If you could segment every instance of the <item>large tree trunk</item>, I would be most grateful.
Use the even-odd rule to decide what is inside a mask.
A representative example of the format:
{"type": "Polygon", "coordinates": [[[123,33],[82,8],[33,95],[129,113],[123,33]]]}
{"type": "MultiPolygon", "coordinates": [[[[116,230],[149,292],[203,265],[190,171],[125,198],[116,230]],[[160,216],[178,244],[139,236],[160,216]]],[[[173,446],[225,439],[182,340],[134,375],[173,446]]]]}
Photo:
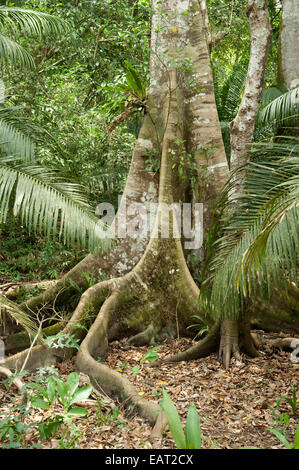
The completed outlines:
{"type": "MultiPolygon", "coordinates": [[[[27,311],[38,311],[42,306],[62,303],[71,294],[70,279],[85,290],[64,332],[82,335],[82,330],[77,325],[91,318],[95,310],[99,312],[87,335],[83,340],[77,358],[78,368],[109,393],[118,395],[138,408],[141,414],[154,422],[156,418],[156,406],[140,398],[129,383],[118,373],[97,362],[94,358],[105,353],[109,338],[132,331],[137,332],[150,325],[155,333],[168,324],[174,325],[177,332],[181,334],[189,323],[192,315],[198,312],[199,290],[189,271],[185,258],[188,247],[178,234],[179,225],[174,212],[168,213],[168,208],[172,203],[203,202],[203,225],[205,233],[210,223],[214,203],[228,177],[228,169],[215,102],[212,74],[202,15],[197,1],[166,0],[162,2],[153,0],[153,8],[150,72],[151,76],[146,112],[141,130],[136,143],[127,182],[114,225],[124,234],[109,253],[88,256],[51,289],[22,305],[27,311]],[[141,203],[145,206],[158,201],[152,232],[145,236],[131,237],[124,233],[131,223],[136,223],[136,215],[133,210],[129,217],[124,207],[132,209],[132,204],[141,203]],[[161,161],[159,175],[146,172],[146,160],[150,154],[161,161]],[[87,289],[84,273],[97,275],[101,273],[111,277],[87,289]],[[163,223],[169,219],[170,235],[167,239],[163,237],[163,223]]],[[[65,357],[66,351],[49,350],[42,344],[32,348],[26,367],[32,368],[57,360],[57,356],[65,357]]],[[[6,359],[5,367],[20,367],[28,353],[24,351],[6,359]]],[[[217,347],[218,334],[210,336],[205,347],[206,354],[217,347]]]]}
{"type": "MultiPolygon", "coordinates": [[[[199,289],[192,278],[185,259],[188,246],[178,235],[178,222],[173,211],[168,218],[168,208],[173,202],[203,202],[203,231],[205,235],[211,221],[213,205],[228,177],[228,169],[215,102],[211,67],[203,19],[198,0],[153,0],[153,11],[151,45],[150,85],[148,95],[146,115],[136,144],[126,186],[114,224],[123,232],[132,224],[136,224],[136,215],[133,210],[124,225],[125,206],[132,208],[132,203],[141,203],[145,206],[152,202],[158,202],[152,230],[147,236],[123,236],[109,253],[88,256],[51,289],[41,296],[28,301],[22,305],[28,311],[36,311],[46,304],[62,301],[71,293],[69,278],[85,290],[69,322],[63,331],[81,336],[83,330],[76,325],[91,319],[99,311],[82,344],[76,360],[78,368],[89,375],[94,383],[111,394],[116,394],[137,408],[142,415],[155,422],[157,406],[140,398],[132,386],[118,373],[97,362],[96,357],[105,354],[110,338],[133,331],[137,332],[147,327],[147,331],[157,332],[166,325],[173,324],[177,332],[182,333],[193,315],[198,312],[199,289]],[[97,275],[108,274],[110,278],[87,289],[84,272],[97,275]],[[160,160],[159,176],[144,171],[149,154],[160,160]],[[163,223],[169,219],[170,237],[163,238],[163,223]]],[[[261,69],[264,65],[268,41],[261,37],[268,32],[266,2],[250,1],[249,17],[252,31],[251,63],[242,111],[248,118],[247,123],[236,120],[234,130],[238,131],[243,145],[252,138],[243,132],[245,123],[253,129],[257,108],[256,102],[260,97],[263,75],[254,61],[258,61],[261,69]],[[255,79],[251,66],[258,75],[255,79]]],[[[240,336],[249,337],[248,323],[243,320],[241,333],[235,324],[215,323],[207,337],[192,348],[170,360],[184,360],[208,354],[219,346],[220,337],[221,350],[227,366],[231,352],[238,354],[240,336]]],[[[42,344],[32,348],[26,368],[34,368],[65,355],[66,351],[49,350],[42,344]]],[[[5,359],[5,367],[20,367],[27,355],[25,351],[5,359]]],[[[142,225],[140,217],[137,222],[142,225]]]]}

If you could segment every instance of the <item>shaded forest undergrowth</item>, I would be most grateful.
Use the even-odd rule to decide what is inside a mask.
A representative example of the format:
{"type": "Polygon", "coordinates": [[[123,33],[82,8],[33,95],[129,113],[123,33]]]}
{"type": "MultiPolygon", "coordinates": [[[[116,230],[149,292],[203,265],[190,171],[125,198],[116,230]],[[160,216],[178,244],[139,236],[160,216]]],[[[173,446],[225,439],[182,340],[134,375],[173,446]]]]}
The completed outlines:
{"type": "MultiPolygon", "coordinates": [[[[298,404],[295,411],[288,401],[278,397],[288,397],[292,400],[292,391],[299,391],[298,366],[290,361],[290,353],[265,346],[261,351],[258,358],[251,359],[244,357],[242,362],[233,360],[231,369],[227,371],[220,364],[216,355],[186,363],[170,364],[165,363],[157,367],[147,367],[147,361],[142,361],[148,351],[153,351],[149,346],[135,347],[128,345],[125,339],[110,343],[107,357],[97,359],[113,369],[128,376],[142,397],[159,403],[162,398],[162,389],[166,390],[176,407],[184,427],[189,405],[194,402],[200,417],[202,436],[202,448],[235,449],[245,447],[251,447],[263,449],[286,448],[269,429],[277,429],[292,444],[299,421],[298,404]]],[[[38,423],[50,416],[54,411],[28,406],[29,413],[19,419],[23,426],[35,424],[24,432],[21,439],[22,447],[40,446],[44,448],[51,448],[144,449],[151,448],[150,436],[152,428],[132,409],[124,409],[124,403],[115,402],[105,395],[93,389],[91,396],[81,404],[88,412],[86,417],[73,419],[75,427],[64,432],[63,427],[48,439],[41,440],[37,427],[38,423]]],[[[22,403],[22,397],[14,385],[7,386],[7,381],[1,375],[0,390],[0,407],[1,419],[10,415],[18,418],[16,407],[22,403]]],[[[190,347],[192,340],[184,338],[173,340],[164,340],[155,352],[161,358],[190,347]]],[[[67,377],[75,370],[75,363],[74,359],[53,365],[51,374],[59,374],[66,384],[67,377]]],[[[34,382],[41,384],[49,371],[40,369],[37,373],[29,373],[21,377],[22,381],[27,384],[34,382]]],[[[172,450],[175,446],[171,433],[166,429],[158,447],[172,450]]],[[[288,335],[281,332],[276,334],[262,333],[266,339],[281,338],[288,335]]],[[[79,374],[80,385],[86,386],[89,377],[79,374]]],[[[0,448],[9,445],[8,433],[6,437],[0,444],[0,448]]],[[[61,410],[57,404],[55,413],[60,414],[61,410]]]]}

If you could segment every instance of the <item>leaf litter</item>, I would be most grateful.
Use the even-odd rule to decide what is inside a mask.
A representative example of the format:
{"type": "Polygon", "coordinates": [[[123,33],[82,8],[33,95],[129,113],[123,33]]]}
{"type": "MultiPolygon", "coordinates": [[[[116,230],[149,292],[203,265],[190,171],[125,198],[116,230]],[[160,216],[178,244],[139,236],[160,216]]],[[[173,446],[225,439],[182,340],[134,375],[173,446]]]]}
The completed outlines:
{"type": "MultiPolygon", "coordinates": [[[[108,366],[122,374],[126,374],[142,397],[159,403],[162,397],[162,387],[166,390],[176,407],[184,427],[189,405],[194,402],[200,417],[202,433],[205,437],[202,446],[207,449],[211,447],[211,443],[217,441],[216,449],[236,449],[244,447],[254,447],[262,449],[283,449],[284,447],[268,429],[273,427],[273,410],[279,397],[291,397],[293,385],[299,396],[299,364],[291,363],[289,352],[261,350],[259,357],[252,359],[244,356],[242,362],[233,359],[230,370],[225,370],[219,362],[216,354],[197,360],[175,364],[167,363],[154,367],[147,367],[145,362],[140,364],[140,359],[152,348],[148,346],[136,347],[127,344],[127,339],[110,343],[107,356],[99,359],[108,366]],[[140,366],[138,372],[134,371],[135,366],[140,366]]],[[[123,403],[114,401],[102,393],[93,393],[89,400],[81,404],[88,410],[88,419],[74,419],[76,425],[82,432],[82,437],[76,447],[84,449],[144,449],[151,448],[150,440],[151,426],[137,415],[134,409],[125,410],[123,403]]],[[[157,351],[160,360],[191,346],[194,342],[186,337],[174,340],[165,340],[160,344],[162,348],[157,351]]],[[[0,413],[9,411],[10,406],[20,404],[22,399],[13,385],[8,392],[2,381],[0,385],[0,413]]],[[[46,448],[57,448],[59,435],[46,441],[40,441],[38,431],[32,428],[27,432],[25,441],[28,447],[39,444],[46,448]]],[[[288,439],[292,443],[299,420],[299,414],[293,414],[290,406],[284,399],[280,404],[279,412],[289,414],[288,439]]],[[[66,381],[68,375],[75,370],[75,358],[56,365],[62,379],[66,381]]],[[[49,410],[34,409],[24,418],[27,423],[38,423],[49,415],[49,410]]],[[[170,433],[166,428],[161,441],[160,449],[174,449],[175,445],[170,433]]],[[[35,373],[22,377],[25,383],[35,381],[35,373]]],[[[4,446],[7,441],[0,442],[0,448],[4,446]]]]}

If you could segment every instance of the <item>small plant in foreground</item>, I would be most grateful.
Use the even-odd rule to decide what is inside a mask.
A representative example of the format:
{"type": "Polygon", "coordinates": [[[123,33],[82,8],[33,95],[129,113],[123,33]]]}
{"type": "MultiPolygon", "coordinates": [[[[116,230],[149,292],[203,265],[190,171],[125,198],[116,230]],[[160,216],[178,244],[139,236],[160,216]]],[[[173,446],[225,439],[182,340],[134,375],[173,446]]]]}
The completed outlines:
{"type": "MultiPolygon", "coordinates": [[[[145,353],[140,360],[140,364],[142,365],[145,361],[154,362],[158,359],[158,356],[157,351],[163,347],[164,346],[155,346],[145,353]]],[[[133,377],[137,377],[136,376],[141,368],[141,366],[137,365],[139,366],[134,366],[132,369],[133,373],[133,377]]]]}
{"type": "Polygon", "coordinates": [[[283,396],[279,397],[277,400],[277,406],[279,406],[281,401],[284,400],[290,405],[294,414],[296,413],[297,407],[297,399],[296,390],[294,386],[294,385],[291,386],[292,392],[292,396],[291,398],[283,396]]]}
{"type": "MultiPolygon", "coordinates": [[[[201,431],[200,420],[195,404],[192,402],[189,408],[186,421],[185,432],[184,431],[176,408],[166,391],[162,389],[163,399],[160,403],[161,408],[165,415],[166,416],[169,428],[177,448],[180,449],[202,449],[202,439],[208,439],[207,437],[202,435],[201,431]]],[[[217,442],[213,442],[211,448],[215,448],[217,442]]]]}
{"type": "Polygon", "coordinates": [[[119,423],[118,427],[121,429],[127,425],[127,423],[120,419],[119,414],[119,409],[116,405],[112,410],[110,409],[109,409],[104,412],[102,408],[102,404],[101,400],[98,400],[98,407],[96,413],[98,426],[100,427],[104,425],[110,424],[111,422],[118,421],[119,423]]]}
{"type": "Polygon", "coordinates": [[[24,416],[30,412],[25,410],[23,405],[21,410],[19,406],[17,411],[12,407],[10,408],[9,413],[2,413],[3,418],[0,422],[0,441],[4,441],[6,438],[10,439],[8,443],[4,445],[4,448],[15,448],[26,447],[25,437],[26,433],[35,424],[24,424],[24,416]],[[19,414],[16,413],[19,412],[19,414]]]}
{"type": "Polygon", "coordinates": [[[77,372],[73,372],[68,376],[66,384],[59,378],[49,377],[46,384],[46,389],[37,384],[33,385],[40,393],[40,395],[30,397],[31,404],[37,408],[48,409],[56,403],[60,403],[63,407],[64,411],[67,415],[86,416],[88,411],[84,408],[78,407],[73,407],[74,404],[86,400],[90,395],[92,391],[92,386],[86,386],[79,388],[79,377],[77,372]]]}
{"type": "Polygon", "coordinates": [[[88,412],[85,408],[77,406],[72,406],[77,403],[85,401],[90,395],[92,391],[92,386],[86,386],[79,388],[79,377],[77,372],[73,372],[68,376],[66,384],[60,379],[54,376],[48,378],[45,384],[45,388],[36,383],[32,386],[37,389],[39,394],[31,396],[30,400],[33,407],[39,408],[52,411],[52,414],[44,420],[38,425],[38,429],[41,439],[44,440],[56,435],[64,424],[64,428],[60,440],[58,441],[60,448],[71,448],[82,436],[82,432],[77,428],[73,422],[73,418],[80,418],[88,416],[88,412]],[[58,404],[63,407],[61,414],[56,414],[55,410],[58,404]]]}
{"type": "Polygon", "coordinates": [[[286,439],[285,435],[276,429],[267,429],[274,434],[287,449],[298,449],[299,451],[299,426],[298,424],[296,431],[293,444],[292,444],[286,439]]]}

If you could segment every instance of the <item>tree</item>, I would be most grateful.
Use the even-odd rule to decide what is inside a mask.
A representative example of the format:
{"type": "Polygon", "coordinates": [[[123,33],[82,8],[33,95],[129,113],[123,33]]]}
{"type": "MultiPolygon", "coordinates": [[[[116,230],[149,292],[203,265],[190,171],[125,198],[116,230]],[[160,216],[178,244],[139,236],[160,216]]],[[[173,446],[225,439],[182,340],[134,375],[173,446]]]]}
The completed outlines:
{"type": "MultiPolygon", "coordinates": [[[[125,189],[112,227],[117,229],[118,239],[110,251],[103,254],[90,254],[51,288],[42,295],[26,301],[20,307],[29,314],[43,307],[51,308],[52,303],[66,302],[75,292],[74,286],[85,291],[63,333],[73,333],[82,339],[82,324],[96,317],[81,345],[77,358],[78,368],[87,374],[109,393],[116,394],[135,406],[141,414],[159,427],[161,423],[161,414],[157,422],[157,407],[146,400],[140,398],[132,386],[118,373],[97,362],[94,358],[105,353],[110,339],[123,334],[135,334],[130,341],[141,344],[170,324],[181,334],[187,326],[191,316],[202,312],[198,300],[201,292],[191,276],[186,260],[187,242],[178,236],[179,225],[176,215],[174,203],[203,202],[203,236],[205,243],[199,254],[207,259],[216,237],[220,235],[215,204],[228,177],[229,173],[215,101],[212,72],[202,13],[197,1],[184,2],[177,0],[153,1],[150,72],[151,78],[143,123],[137,140],[125,189]],[[137,204],[157,203],[151,231],[141,235],[145,216],[136,216],[137,204]],[[109,274],[111,278],[97,283],[89,288],[86,273],[89,277],[109,274]],[[159,164],[159,172],[146,172],[147,161],[153,162],[155,169],[159,164]],[[163,238],[165,226],[170,230],[170,236],[163,238]],[[130,238],[130,228],[134,233],[130,238]]],[[[232,168],[248,163],[248,145],[251,141],[261,96],[270,32],[266,1],[248,0],[248,13],[251,29],[251,53],[244,95],[238,114],[232,124],[232,168]]],[[[253,351],[247,319],[228,321],[220,318],[212,326],[210,317],[205,316],[211,327],[208,335],[191,349],[169,359],[173,361],[190,359],[210,353],[219,347],[226,367],[231,355],[239,353],[239,327],[249,352],[253,351]]],[[[54,360],[66,351],[55,352],[42,344],[31,349],[27,367],[37,367],[45,362],[54,360]]],[[[5,366],[16,367],[23,362],[26,351],[6,359],[5,366]]],[[[244,190],[244,170],[234,177],[236,197],[244,190]]]]}

